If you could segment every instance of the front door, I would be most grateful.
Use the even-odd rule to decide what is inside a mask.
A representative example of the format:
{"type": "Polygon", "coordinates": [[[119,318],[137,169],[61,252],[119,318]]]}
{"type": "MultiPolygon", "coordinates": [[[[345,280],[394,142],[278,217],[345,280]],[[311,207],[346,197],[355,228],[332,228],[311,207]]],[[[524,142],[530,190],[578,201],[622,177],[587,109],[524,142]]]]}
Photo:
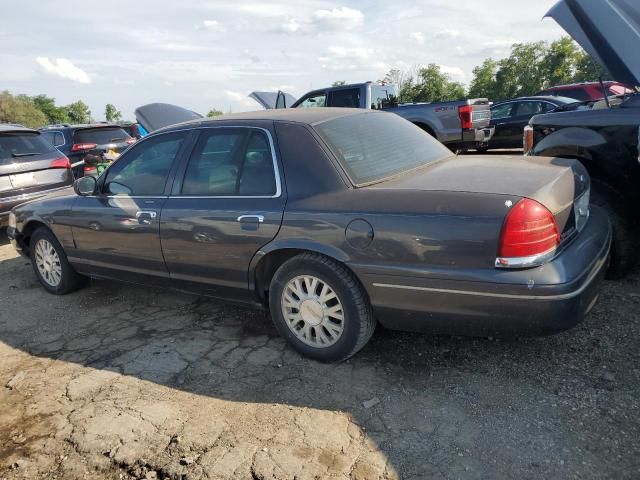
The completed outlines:
{"type": "Polygon", "coordinates": [[[265,129],[240,127],[216,127],[203,129],[188,162],[174,183],[174,190],[163,208],[160,226],[163,252],[172,281],[176,287],[200,288],[209,294],[226,298],[246,299],[248,294],[248,275],[249,263],[256,252],[275,237],[281,225],[285,202],[272,135],[265,129]]]}
{"type": "Polygon", "coordinates": [[[189,132],[175,132],[151,137],[136,145],[110,167],[99,182],[99,193],[93,196],[84,196],[77,198],[72,210],[72,229],[75,246],[69,253],[70,260],[80,271],[118,277],[124,280],[137,281],[151,277],[159,281],[168,279],[168,272],[163,259],[159,235],[159,222],[162,209],[170,189],[169,179],[176,160],[184,145],[189,132]]]}

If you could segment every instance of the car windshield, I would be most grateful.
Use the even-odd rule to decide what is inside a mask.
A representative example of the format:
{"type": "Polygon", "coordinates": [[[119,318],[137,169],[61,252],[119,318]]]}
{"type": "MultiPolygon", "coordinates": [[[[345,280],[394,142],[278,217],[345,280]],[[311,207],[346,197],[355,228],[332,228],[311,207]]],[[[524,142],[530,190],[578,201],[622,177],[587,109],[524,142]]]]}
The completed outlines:
{"type": "Polygon", "coordinates": [[[92,143],[102,145],[112,143],[121,143],[131,138],[129,134],[126,131],[119,127],[100,127],[96,128],[82,129],[75,132],[74,139],[74,143],[92,143]]]}
{"type": "Polygon", "coordinates": [[[366,184],[382,180],[450,156],[452,152],[423,130],[397,115],[389,113],[370,112],[336,118],[319,124],[315,127],[336,153],[341,164],[355,185],[366,184]]]}
{"type": "Polygon", "coordinates": [[[53,151],[54,147],[36,132],[12,132],[0,134],[0,165],[7,165],[16,162],[27,162],[31,160],[36,160],[37,154],[47,153],[53,151]]]}

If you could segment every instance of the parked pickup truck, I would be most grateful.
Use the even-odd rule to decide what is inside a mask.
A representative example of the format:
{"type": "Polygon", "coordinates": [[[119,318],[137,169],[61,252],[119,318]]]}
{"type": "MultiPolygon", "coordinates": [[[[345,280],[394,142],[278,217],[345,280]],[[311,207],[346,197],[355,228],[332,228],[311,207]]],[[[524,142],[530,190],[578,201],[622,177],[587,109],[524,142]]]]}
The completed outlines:
{"type": "MultiPolygon", "coordinates": [[[[559,157],[580,159],[592,178],[591,202],[606,208],[614,228],[610,277],[620,277],[633,268],[637,262],[640,240],[640,137],[640,96],[637,86],[633,95],[626,95],[621,99],[606,99],[591,109],[539,115],[533,117],[524,132],[525,155],[559,157]]],[[[546,15],[553,18],[619,81],[627,85],[640,86],[640,54],[637,47],[640,42],[640,5],[633,0],[611,0],[604,2],[597,0],[562,0],[546,15]]]]}
{"type": "Polygon", "coordinates": [[[254,92],[249,96],[266,108],[288,108],[339,107],[383,110],[395,113],[417,125],[453,150],[475,149],[480,150],[486,149],[495,129],[490,126],[491,112],[488,99],[472,99],[438,103],[422,103],[398,104],[395,86],[366,82],[357,84],[345,85],[320,89],[309,92],[296,101],[291,95],[280,92],[254,92]]]}

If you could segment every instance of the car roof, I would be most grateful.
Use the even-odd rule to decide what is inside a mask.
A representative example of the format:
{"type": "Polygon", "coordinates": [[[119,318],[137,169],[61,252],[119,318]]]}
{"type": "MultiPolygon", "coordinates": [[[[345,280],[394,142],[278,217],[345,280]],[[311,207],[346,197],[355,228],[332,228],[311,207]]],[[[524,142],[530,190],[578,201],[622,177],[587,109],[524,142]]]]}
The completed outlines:
{"type": "Polygon", "coordinates": [[[116,128],[122,128],[122,126],[120,125],[109,123],[93,123],[89,124],[71,124],[49,125],[45,126],[39,129],[40,131],[53,130],[66,130],[64,129],[74,130],[92,128],[103,128],[107,127],[116,128]]]}
{"type": "Polygon", "coordinates": [[[538,96],[530,96],[514,98],[514,99],[497,102],[491,106],[495,106],[510,102],[527,100],[536,101],[546,101],[557,105],[561,105],[579,102],[578,100],[569,97],[557,96],[549,96],[542,95],[538,96]]]}
{"type": "MultiPolygon", "coordinates": [[[[547,88],[541,91],[550,91],[560,89],[573,88],[577,89],[586,86],[595,86],[593,85],[599,86],[601,82],[580,82],[578,83],[567,84],[561,85],[557,85],[547,88]]],[[[608,85],[616,84],[620,84],[619,82],[611,80],[603,81],[603,84],[608,85]]]]}
{"type": "Polygon", "coordinates": [[[0,133],[14,133],[23,132],[34,133],[38,133],[38,131],[33,129],[28,128],[18,124],[0,124],[0,133]]]}
{"type": "Polygon", "coordinates": [[[295,108],[275,109],[246,112],[226,114],[212,118],[207,118],[197,119],[173,125],[157,130],[157,132],[166,131],[182,128],[186,126],[198,127],[205,126],[213,126],[222,122],[224,123],[232,121],[272,121],[304,124],[313,125],[334,119],[347,116],[372,113],[379,114],[387,114],[379,111],[349,108],[323,107],[316,108],[295,108]]]}

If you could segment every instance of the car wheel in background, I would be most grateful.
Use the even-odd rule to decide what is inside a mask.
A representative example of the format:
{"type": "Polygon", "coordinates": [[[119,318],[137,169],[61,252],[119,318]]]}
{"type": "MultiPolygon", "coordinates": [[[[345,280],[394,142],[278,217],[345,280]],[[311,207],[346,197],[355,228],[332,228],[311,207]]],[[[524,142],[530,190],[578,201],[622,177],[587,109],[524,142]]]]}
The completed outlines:
{"type": "Polygon", "coordinates": [[[33,268],[38,279],[44,288],[51,293],[61,295],[71,292],[80,288],[86,284],[87,278],[75,272],[69,263],[63,249],[51,231],[45,228],[39,228],[32,235],[30,241],[30,253],[33,268]]]}
{"type": "Polygon", "coordinates": [[[619,194],[612,187],[593,178],[592,183],[591,202],[603,208],[609,215],[613,228],[613,232],[611,256],[611,263],[607,273],[607,278],[614,279],[622,278],[633,270],[638,261],[638,252],[634,241],[637,237],[638,233],[637,228],[632,223],[623,206],[624,204],[619,194]]]}
{"type": "Polygon", "coordinates": [[[301,354],[316,360],[326,362],[335,362],[347,359],[363,348],[374,333],[376,322],[366,293],[354,275],[341,264],[321,255],[310,253],[304,253],[290,259],[277,270],[271,282],[269,297],[272,318],[280,334],[301,354]]]}

